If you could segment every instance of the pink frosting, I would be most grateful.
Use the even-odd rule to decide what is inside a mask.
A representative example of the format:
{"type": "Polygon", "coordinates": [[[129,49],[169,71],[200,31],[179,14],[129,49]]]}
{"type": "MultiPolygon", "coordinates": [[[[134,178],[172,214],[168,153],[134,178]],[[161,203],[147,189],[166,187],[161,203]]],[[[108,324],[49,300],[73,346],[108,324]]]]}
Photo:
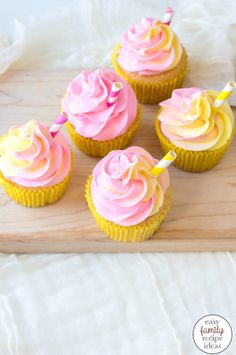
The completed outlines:
{"type": "Polygon", "coordinates": [[[119,53],[117,60],[120,66],[125,70],[129,72],[137,72],[141,75],[155,75],[164,72],[173,68],[179,63],[183,49],[176,35],[169,26],[158,21],[153,18],[143,18],[141,23],[131,26],[128,31],[123,35],[121,47],[118,53],[119,53]]]}
{"type": "Polygon", "coordinates": [[[115,72],[109,69],[99,69],[93,72],[86,69],[72,80],[67,89],[65,97],[62,101],[63,110],[67,114],[69,122],[73,125],[77,133],[85,137],[100,141],[109,140],[121,135],[126,132],[129,127],[135,120],[137,112],[137,102],[136,97],[132,89],[126,81],[118,76],[115,72]],[[118,81],[122,82],[123,86],[115,103],[109,107],[107,104],[107,99],[112,87],[112,83],[118,81]]]}
{"type": "Polygon", "coordinates": [[[55,185],[63,180],[68,175],[71,165],[71,153],[70,148],[63,134],[60,131],[53,139],[48,129],[43,123],[31,121],[22,127],[10,129],[9,134],[4,137],[0,143],[0,170],[4,177],[13,182],[19,185],[27,187],[46,187],[55,185]]]}
{"type": "Polygon", "coordinates": [[[164,135],[176,146],[189,150],[200,151],[208,149],[213,150],[217,149],[223,146],[229,138],[231,136],[234,125],[234,118],[231,110],[227,102],[226,102],[216,110],[214,109],[213,104],[218,94],[216,91],[208,90],[204,90],[200,88],[193,87],[189,88],[177,89],[172,92],[171,98],[160,103],[162,109],[158,117],[161,122],[161,129],[164,135]]]}
{"type": "Polygon", "coordinates": [[[158,212],[163,203],[164,198],[164,194],[169,185],[169,175],[167,169],[157,177],[153,176],[150,171],[157,162],[147,151],[140,147],[131,147],[125,150],[112,151],[95,166],[93,173],[91,188],[91,192],[94,205],[98,213],[103,217],[119,225],[128,226],[135,225],[143,221],[150,216],[158,212]]]}

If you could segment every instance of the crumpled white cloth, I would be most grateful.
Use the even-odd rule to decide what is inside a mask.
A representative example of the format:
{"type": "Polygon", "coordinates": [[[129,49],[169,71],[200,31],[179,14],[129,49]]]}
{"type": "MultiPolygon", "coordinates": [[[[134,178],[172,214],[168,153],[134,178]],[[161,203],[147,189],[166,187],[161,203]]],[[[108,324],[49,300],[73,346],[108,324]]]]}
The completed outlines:
{"type": "MultiPolygon", "coordinates": [[[[181,0],[162,1],[158,2],[154,0],[144,1],[131,0],[127,3],[121,0],[83,0],[78,2],[73,2],[63,7],[57,8],[52,12],[29,18],[21,27],[17,25],[14,42],[6,49],[9,56],[9,64],[13,63],[18,56],[22,55],[15,65],[16,68],[36,68],[44,66],[51,67],[71,67],[86,68],[106,66],[111,66],[111,52],[115,44],[121,39],[121,35],[129,26],[145,16],[154,16],[162,18],[166,7],[171,5],[175,12],[172,24],[189,55],[189,71],[184,86],[198,86],[203,88],[222,89],[226,82],[235,78],[236,53],[236,2],[232,0],[227,0],[223,2],[219,0],[211,1],[201,0],[197,1],[181,0]]],[[[7,69],[6,65],[0,61],[0,72],[7,69]]],[[[236,93],[230,99],[231,104],[236,105],[236,93]]]]}
{"type": "Polygon", "coordinates": [[[0,34],[0,74],[4,73],[7,69],[21,57],[23,53],[25,45],[25,26],[16,20],[14,24],[15,26],[13,38],[12,40],[9,39],[0,34]]]}
{"type": "MultiPolygon", "coordinates": [[[[192,330],[197,320],[205,314],[215,313],[224,316],[230,323],[233,329],[236,330],[236,304],[235,300],[236,288],[236,255],[229,253],[193,253],[189,254],[108,254],[13,256],[0,256],[0,355],[79,355],[187,355],[196,355],[200,354],[192,339],[192,330]]],[[[223,354],[234,355],[236,350],[235,338],[231,345],[223,354]]]]}
{"type": "MultiPolygon", "coordinates": [[[[196,355],[201,354],[192,341],[192,332],[195,322],[205,314],[216,313],[226,318],[236,330],[236,253],[213,253],[167,254],[156,253],[152,254],[141,254],[29,255],[0,255],[0,355],[144,355],[196,355]]],[[[195,2],[184,0],[165,2],[131,0],[127,2],[120,0],[83,0],[38,17],[25,20],[23,24],[16,24],[15,36],[7,41],[0,38],[0,73],[4,72],[11,64],[13,68],[24,69],[46,67],[93,67],[110,65],[110,53],[114,44],[120,39],[120,34],[141,17],[149,15],[161,15],[167,5],[171,5],[176,12],[173,24],[190,57],[190,69],[186,84],[219,89],[235,75],[236,34],[236,5],[234,1],[202,0],[195,2]]],[[[223,354],[232,355],[236,353],[236,339],[223,354]]],[[[231,101],[236,104],[235,98],[231,101]]]]}

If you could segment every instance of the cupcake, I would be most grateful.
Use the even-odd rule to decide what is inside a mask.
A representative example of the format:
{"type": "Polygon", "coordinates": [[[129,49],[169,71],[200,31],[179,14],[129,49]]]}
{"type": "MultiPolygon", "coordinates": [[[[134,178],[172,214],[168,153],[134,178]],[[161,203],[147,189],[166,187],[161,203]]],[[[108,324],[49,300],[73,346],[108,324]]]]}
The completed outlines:
{"type": "Polygon", "coordinates": [[[229,105],[226,101],[222,101],[218,106],[217,102],[221,101],[217,99],[221,94],[212,90],[204,90],[200,88],[195,87],[174,90],[170,99],[160,103],[160,108],[157,115],[156,122],[156,131],[164,153],[172,149],[177,153],[177,158],[175,162],[175,166],[183,170],[191,172],[199,172],[209,170],[219,163],[228,147],[233,137],[234,131],[234,118],[233,113],[229,105]]]}
{"type": "Polygon", "coordinates": [[[115,241],[128,242],[136,242],[143,241],[151,237],[158,228],[165,217],[171,205],[171,192],[170,188],[169,175],[166,168],[160,175],[156,176],[151,172],[157,162],[147,151],[140,147],[130,147],[125,150],[118,150],[110,152],[105,158],[101,159],[95,167],[92,174],[87,180],[85,196],[90,210],[96,222],[102,231],[115,241]]]}
{"type": "Polygon", "coordinates": [[[68,119],[66,126],[73,141],[80,150],[88,155],[102,157],[106,155],[109,151],[122,148],[129,144],[133,137],[138,127],[140,119],[140,112],[134,92],[127,82],[121,78],[113,71],[109,69],[98,69],[94,71],[85,70],[72,80],[67,89],[66,94],[62,101],[62,109],[63,113],[68,119]]]}
{"type": "Polygon", "coordinates": [[[59,132],[54,138],[47,127],[42,123],[32,120],[23,126],[9,129],[9,133],[0,138],[0,184],[12,200],[21,205],[28,207],[41,207],[55,202],[62,197],[69,183],[71,171],[71,150],[63,134],[59,132]]]}
{"type": "Polygon", "coordinates": [[[156,104],[170,97],[173,90],[182,86],[183,81],[187,70],[187,55],[177,36],[171,28],[169,24],[160,21],[149,17],[142,19],[140,23],[134,25],[129,28],[128,32],[124,33],[122,40],[114,49],[112,57],[113,67],[118,74],[127,80],[135,92],[139,102],[147,104],[156,104]]]}

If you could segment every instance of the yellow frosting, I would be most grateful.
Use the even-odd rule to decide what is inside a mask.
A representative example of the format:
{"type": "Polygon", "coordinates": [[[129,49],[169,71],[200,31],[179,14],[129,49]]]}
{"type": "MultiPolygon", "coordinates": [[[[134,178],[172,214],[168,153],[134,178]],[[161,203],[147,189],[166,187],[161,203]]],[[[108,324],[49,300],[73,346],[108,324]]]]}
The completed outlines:
{"type": "Polygon", "coordinates": [[[10,181],[25,187],[51,186],[56,184],[63,180],[69,171],[71,162],[71,156],[70,149],[63,135],[59,133],[53,138],[46,126],[39,122],[32,120],[23,126],[10,129],[8,134],[2,137],[0,141],[0,173],[10,181]]]}
{"type": "Polygon", "coordinates": [[[234,126],[234,117],[231,109],[227,102],[223,103],[223,105],[217,108],[214,108],[214,102],[218,94],[216,91],[210,90],[204,91],[197,88],[190,88],[188,89],[179,89],[174,91],[171,98],[161,103],[162,109],[158,117],[161,122],[161,129],[164,135],[175,145],[181,148],[194,151],[211,150],[215,150],[221,148],[231,136],[234,126]]]}
{"type": "Polygon", "coordinates": [[[143,18],[139,24],[131,26],[128,32],[124,33],[121,45],[118,55],[117,60],[120,66],[125,70],[129,72],[137,72],[141,75],[155,75],[173,69],[179,63],[182,56],[183,50],[182,46],[179,41],[178,38],[170,26],[163,23],[152,18],[143,18]]]}

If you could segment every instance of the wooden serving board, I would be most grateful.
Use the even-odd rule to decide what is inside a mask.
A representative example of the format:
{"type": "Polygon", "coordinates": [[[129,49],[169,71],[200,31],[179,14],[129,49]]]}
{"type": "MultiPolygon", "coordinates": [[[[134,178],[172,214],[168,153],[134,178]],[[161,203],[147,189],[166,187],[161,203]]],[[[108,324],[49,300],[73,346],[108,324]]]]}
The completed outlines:
{"type": "MultiPolygon", "coordinates": [[[[220,164],[210,172],[193,174],[183,172],[173,167],[169,169],[171,177],[174,199],[172,208],[159,230],[151,239],[141,243],[128,244],[113,242],[98,229],[87,207],[84,197],[84,188],[87,177],[91,172],[98,160],[87,156],[76,150],[71,141],[75,154],[74,168],[70,185],[65,195],[60,201],[53,205],[38,209],[25,208],[17,205],[0,189],[0,251],[9,253],[70,252],[154,252],[163,251],[167,252],[180,251],[236,251],[236,160],[235,155],[236,139],[220,164]]],[[[0,135],[8,131],[9,126],[22,124],[31,119],[40,120],[48,124],[53,121],[59,112],[60,100],[69,81],[77,74],[78,70],[42,70],[38,71],[11,71],[0,77],[0,135]]],[[[146,149],[154,156],[158,158],[162,157],[160,146],[155,134],[154,125],[154,119],[157,106],[142,106],[142,122],[132,145],[140,145],[146,149]]]]}

